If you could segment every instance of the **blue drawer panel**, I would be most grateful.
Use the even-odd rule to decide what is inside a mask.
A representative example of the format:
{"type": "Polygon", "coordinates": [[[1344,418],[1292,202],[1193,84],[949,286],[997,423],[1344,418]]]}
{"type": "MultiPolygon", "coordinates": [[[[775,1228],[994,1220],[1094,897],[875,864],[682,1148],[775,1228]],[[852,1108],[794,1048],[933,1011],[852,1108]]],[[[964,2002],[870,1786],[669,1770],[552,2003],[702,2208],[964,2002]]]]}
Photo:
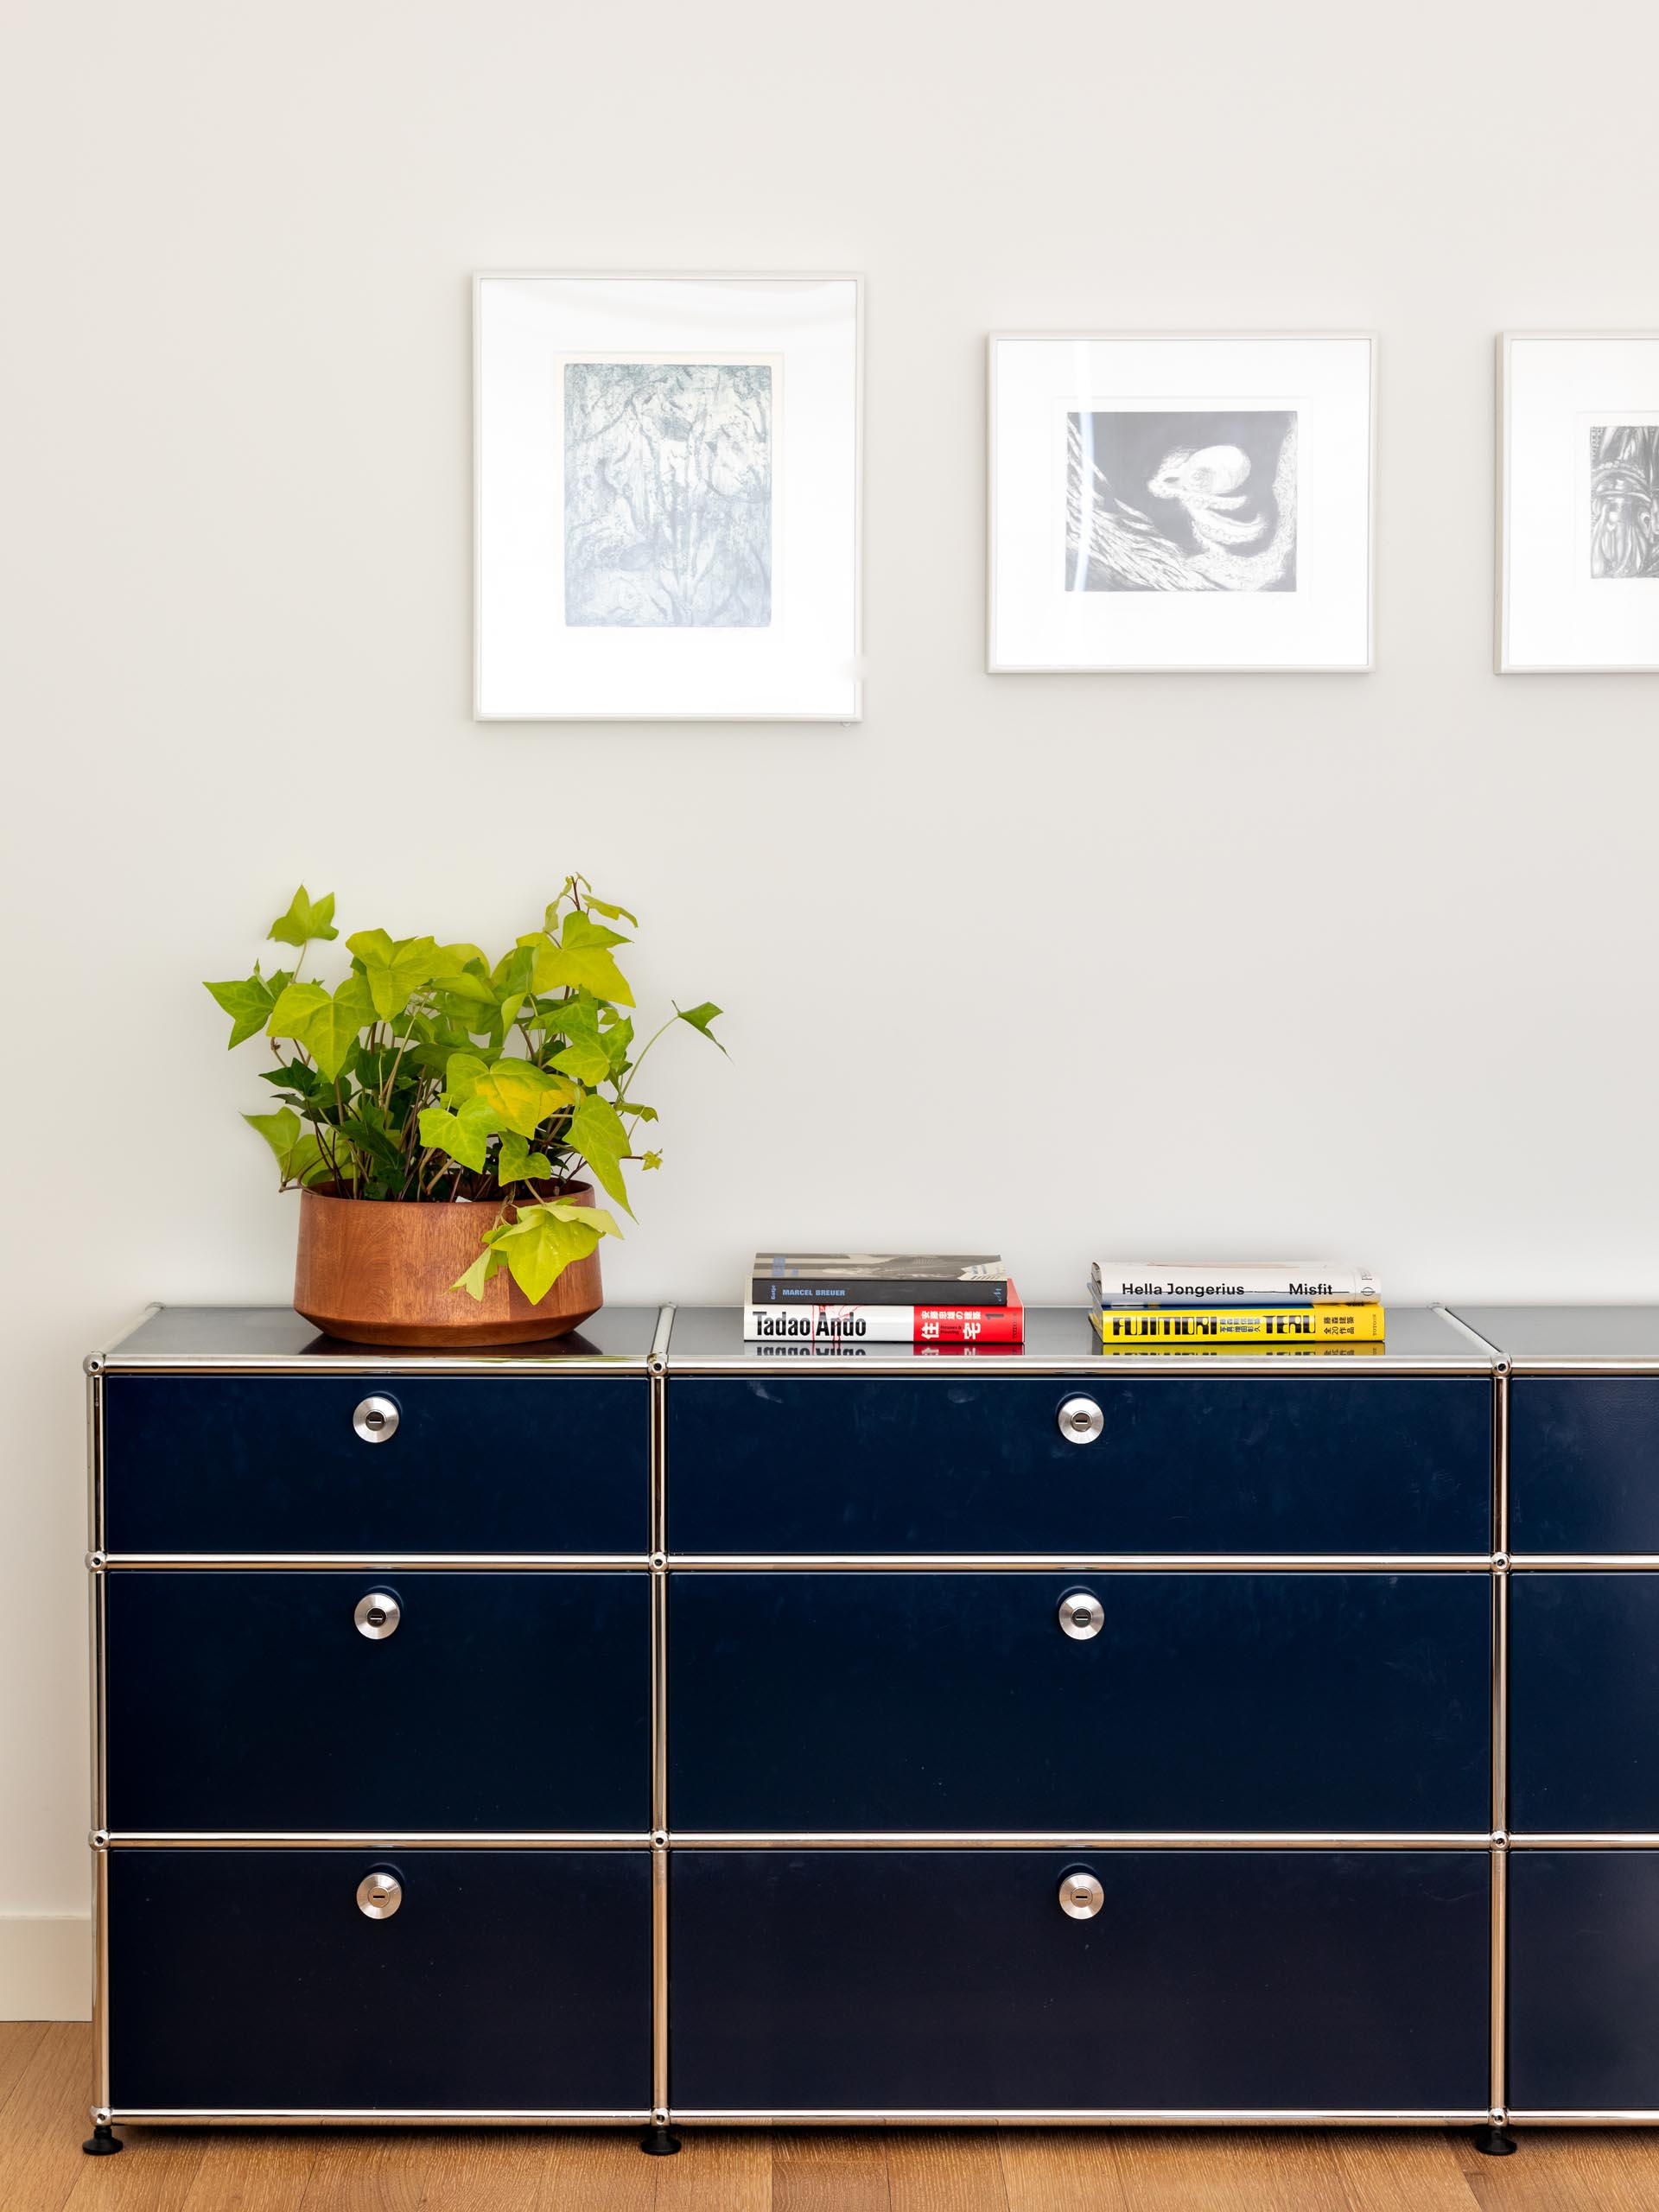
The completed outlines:
{"type": "Polygon", "coordinates": [[[1510,1776],[1512,1825],[1522,1831],[1659,1831],[1659,1577],[1641,1573],[1552,1573],[1528,1572],[1510,1577],[1510,1776]]]}
{"type": "Polygon", "coordinates": [[[1489,1823],[1490,1586],[1485,1574],[1119,1574],[784,1573],[683,1573],[670,1578],[670,1796],[675,1828],[703,1832],[1174,1830],[1484,1831],[1489,1823]],[[1103,1601],[1105,1625],[1091,1642],[1071,1641],[1058,1625],[1060,1598],[1085,1588],[1103,1601]]]}
{"type": "Polygon", "coordinates": [[[1659,1376],[1515,1376],[1510,1386],[1510,1540],[1516,1552],[1659,1552],[1659,1376]]]}
{"type": "Polygon", "coordinates": [[[105,1385],[106,1548],[115,1552],[512,1552],[643,1554],[649,1548],[647,1382],[637,1376],[110,1376],[105,1385]],[[378,1444],[365,1443],[353,1429],[353,1410],[371,1394],[391,1397],[401,1414],[396,1434],[378,1444]]]}
{"type": "Polygon", "coordinates": [[[1510,1854],[1509,1878],[1510,2103],[1535,2111],[1659,2111],[1659,1852],[1517,1852],[1510,1854]]]}
{"type": "Polygon", "coordinates": [[[644,1834],[649,1827],[649,1588],[644,1573],[174,1572],[112,1571],[108,1579],[108,1813],[117,1832],[582,1830],[644,1834]],[[375,1590],[396,1596],[403,1612],[394,1635],[372,1642],[353,1625],[357,1601],[375,1590]]]}
{"type": "Polygon", "coordinates": [[[1482,1377],[1361,1377],[957,1376],[674,1378],[669,1386],[670,1545],[681,1552],[1257,1550],[1486,1552],[1490,1542],[1491,1386],[1482,1377]],[[1105,1414],[1102,1437],[1083,1446],[1066,1441],[1056,1426],[1058,1405],[1077,1392],[1093,1397],[1105,1414]]]}
{"type": "Polygon", "coordinates": [[[1177,1852],[1074,1855],[1021,1852],[687,1852],[671,1859],[671,2094],[678,2107],[731,2111],[1377,2110],[1476,2112],[1486,2107],[1488,1860],[1485,1853],[1177,1852]],[[1099,1878],[1106,1901],[1093,1920],[1068,1920],[1057,1904],[1061,1876],[1085,1866],[1099,1878]]]}
{"type": "Polygon", "coordinates": [[[648,1853],[415,1851],[377,1856],[351,1851],[144,1851],[110,1854],[110,2023],[112,2101],[117,2109],[543,2111],[644,2112],[650,2104],[651,1871],[648,1853]],[[367,1872],[396,1872],[404,1892],[396,1916],[372,1922],[357,1909],[355,1889],[367,1872]]]}

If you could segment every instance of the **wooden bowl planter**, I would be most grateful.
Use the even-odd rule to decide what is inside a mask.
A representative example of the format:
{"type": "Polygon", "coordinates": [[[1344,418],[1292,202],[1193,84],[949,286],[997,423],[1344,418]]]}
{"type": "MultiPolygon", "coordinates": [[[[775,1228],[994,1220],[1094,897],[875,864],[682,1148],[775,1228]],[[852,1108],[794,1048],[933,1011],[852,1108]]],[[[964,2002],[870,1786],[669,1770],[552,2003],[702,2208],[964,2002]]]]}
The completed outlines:
{"type": "MultiPolygon", "coordinates": [[[[345,1198],[308,1187],[302,1191],[294,1305],[301,1315],[329,1336],[362,1344],[466,1350],[537,1341],[567,1334],[597,1311],[603,1302],[599,1252],[567,1266],[539,1304],[531,1305],[505,1269],[491,1279],[480,1300],[449,1287],[480,1255],[482,1234],[499,1218],[516,1219],[516,1210],[506,1201],[411,1203],[345,1198]]],[[[534,1195],[591,1207],[595,1194],[588,1184],[573,1183],[559,1190],[538,1186],[534,1195]]]]}

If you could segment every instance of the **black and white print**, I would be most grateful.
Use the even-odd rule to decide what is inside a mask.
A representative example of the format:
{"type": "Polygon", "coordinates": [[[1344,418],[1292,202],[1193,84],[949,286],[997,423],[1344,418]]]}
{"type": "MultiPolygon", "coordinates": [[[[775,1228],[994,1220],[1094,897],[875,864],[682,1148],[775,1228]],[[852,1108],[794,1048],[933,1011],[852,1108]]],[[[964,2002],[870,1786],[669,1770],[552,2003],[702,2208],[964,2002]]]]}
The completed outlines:
{"type": "Polygon", "coordinates": [[[571,626],[628,628],[763,628],[772,622],[773,372],[767,363],[711,364],[634,361],[566,362],[563,371],[565,620],[571,626]]]}
{"type": "Polygon", "coordinates": [[[1297,415],[1294,411],[1230,409],[1182,411],[1125,410],[1071,412],[1067,417],[1065,588],[1069,592],[1294,592],[1297,587],[1297,415]]]}
{"type": "Polygon", "coordinates": [[[1659,579],[1659,425],[1607,425],[1591,428],[1591,574],[1593,580],[1659,579]]]}

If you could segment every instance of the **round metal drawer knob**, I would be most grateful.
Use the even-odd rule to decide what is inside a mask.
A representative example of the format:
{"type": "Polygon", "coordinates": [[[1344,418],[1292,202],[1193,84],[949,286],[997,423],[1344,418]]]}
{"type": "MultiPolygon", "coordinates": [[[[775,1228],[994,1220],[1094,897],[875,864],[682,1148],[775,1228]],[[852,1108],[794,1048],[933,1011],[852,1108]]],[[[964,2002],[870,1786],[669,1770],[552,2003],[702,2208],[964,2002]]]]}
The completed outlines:
{"type": "Polygon", "coordinates": [[[1067,1399],[1059,1406],[1057,1420],[1060,1433],[1071,1443],[1084,1445],[1098,1439],[1103,1429],[1104,1421],[1103,1411],[1097,1403],[1088,1396],[1076,1395],[1067,1399]]]}
{"type": "Polygon", "coordinates": [[[1104,1624],[1104,1610],[1101,1601],[1090,1592],[1071,1592],[1062,1599],[1058,1614],[1060,1627],[1067,1637],[1075,1640],[1088,1640],[1098,1635],[1104,1624]]]}
{"type": "Polygon", "coordinates": [[[1069,1917],[1081,1920],[1092,1918],[1101,1911],[1104,1900],[1103,1890],[1097,1878],[1086,1872],[1067,1874],[1060,1885],[1058,1897],[1061,1910],[1069,1917]]]}
{"type": "Polygon", "coordinates": [[[386,1442],[396,1433],[400,1420],[400,1408],[391,1397],[378,1395],[366,1397],[357,1405],[353,1414],[353,1427],[357,1436],[366,1444],[381,1444],[386,1442]]]}
{"type": "Polygon", "coordinates": [[[401,1618],[401,1607],[397,1598],[389,1592],[371,1592],[358,1601],[353,1611],[353,1620],[359,1634],[371,1640],[382,1640],[391,1636],[398,1627],[401,1618]]]}
{"type": "Polygon", "coordinates": [[[402,1884],[395,1874],[383,1871],[368,1874],[358,1885],[355,1897],[359,1909],[366,1916],[374,1920],[388,1919],[398,1912],[403,1900],[402,1884]]]}

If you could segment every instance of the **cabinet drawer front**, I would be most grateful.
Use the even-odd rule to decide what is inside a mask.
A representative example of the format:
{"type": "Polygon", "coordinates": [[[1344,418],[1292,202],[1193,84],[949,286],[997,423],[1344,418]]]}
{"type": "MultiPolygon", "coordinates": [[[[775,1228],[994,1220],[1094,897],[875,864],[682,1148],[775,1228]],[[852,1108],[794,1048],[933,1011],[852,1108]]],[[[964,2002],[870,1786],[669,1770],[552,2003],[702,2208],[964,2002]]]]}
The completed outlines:
{"type": "Polygon", "coordinates": [[[1643,1851],[1512,1852],[1509,1873],[1510,2103],[1523,2111],[1659,2111],[1659,1852],[1643,1851]]]}
{"type": "Polygon", "coordinates": [[[814,1573],[680,1573],[670,1580],[670,1799],[675,1828],[702,1833],[1261,1831],[1476,1833],[1488,1827],[1490,1589],[1484,1574],[1253,1574],[814,1573]],[[1059,1625],[1061,1598],[1086,1590],[1104,1614],[1098,1634],[1077,1641],[1059,1625]]]}
{"type": "Polygon", "coordinates": [[[1510,1498],[1511,1544],[1518,1553],[1659,1553],[1659,1376],[1523,1376],[1514,1377],[1510,1388],[1510,1498]]]}
{"type": "Polygon", "coordinates": [[[648,1387],[642,1377],[322,1376],[111,1376],[105,1384],[105,1544],[113,1553],[512,1552],[643,1554],[648,1549],[648,1387]],[[398,1414],[395,1431],[375,1444],[353,1426],[357,1408],[375,1397],[390,1400],[398,1414]]]}
{"type": "Polygon", "coordinates": [[[675,2107],[695,2112],[1478,2111],[1486,2106],[1488,1859],[1482,1853],[1206,1852],[676,1852],[671,1865],[671,2080],[675,2107]],[[1058,1904],[1061,1877],[1086,1868],[1104,1894],[1094,1918],[1068,1918],[1058,1904]]]}
{"type": "Polygon", "coordinates": [[[1659,1578],[1647,1573],[1554,1573],[1529,1572],[1511,1577],[1510,1655],[1511,1821],[1521,1832],[1659,1831],[1659,1766],[1653,1751],[1659,1737],[1659,1578]]]}
{"type": "Polygon", "coordinates": [[[160,1571],[111,1571],[107,1591],[108,1822],[117,1833],[592,1830],[644,1834],[649,1826],[649,1590],[645,1574],[160,1571]],[[397,1601],[396,1632],[371,1639],[353,1618],[362,1599],[384,1592],[397,1601]]]}
{"type": "Polygon", "coordinates": [[[670,1541],[675,1551],[699,1553],[1244,1551],[1485,1551],[1489,1548],[1491,1388],[1484,1378],[1231,1377],[976,1376],[971,1374],[918,1377],[675,1378],[669,1386],[670,1541]],[[1078,1394],[1096,1402],[1104,1418],[1098,1438],[1078,1445],[1060,1433],[1058,1408],[1078,1394]]]}
{"type": "Polygon", "coordinates": [[[483,1851],[112,1851],[109,1866],[109,2017],[111,2101],[116,2109],[251,2112],[403,2111],[644,2111],[650,2104],[651,1873],[648,1853],[483,1851]],[[392,1872],[402,1885],[401,1904],[391,1918],[366,1918],[356,1898],[365,1876],[392,1872]]]}

